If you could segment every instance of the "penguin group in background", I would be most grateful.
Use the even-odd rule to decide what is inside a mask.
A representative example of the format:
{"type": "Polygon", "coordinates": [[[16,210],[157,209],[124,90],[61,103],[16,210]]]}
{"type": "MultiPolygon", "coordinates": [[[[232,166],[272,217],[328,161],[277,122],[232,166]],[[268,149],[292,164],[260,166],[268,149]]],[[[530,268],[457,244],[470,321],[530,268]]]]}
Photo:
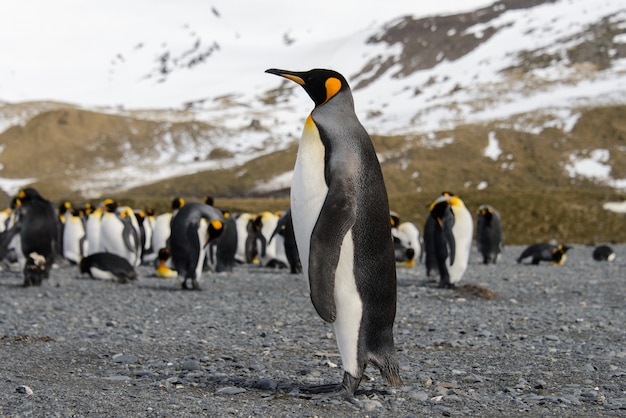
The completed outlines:
{"type": "Polygon", "coordinates": [[[129,263],[127,259],[112,253],[103,252],[90,255],[80,260],[79,266],[81,274],[89,274],[93,279],[112,280],[116,280],[120,283],[126,283],[137,279],[137,274],[133,266],[129,263]]]}
{"type": "Polygon", "coordinates": [[[483,259],[483,264],[496,264],[502,251],[503,243],[503,236],[501,220],[498,211],[490,205],[482,205],[478,208],[477,215],[477,229],[476,238],[477,248],[483,259]]]}
{"type": "Polygon", "coordinates": [[[60,226],[58,218],[58,210],[53,203],[41,196],[38,191],[33,188],[26,188],[19,191],[15,213],[9,229],[3,235],[3,241],[0,246],[4,249],[15,248],[18,262],[24,277],[24,286],[40,286],[43,279],[48,277],[50,269],[60,250],[60,226]]]}
{"type": "Polygon", "coordinates": [[[393,386],[402,385],[393,337],[393,327],[396,311],[396,268],[389,216],[388,198],[380,166],[371,139],[356,116],[351,91],[345,78],[334,70],[320,69],[298,72],[270,68],[266,72],[286,78],[302,86],[316,105],[306,120],[300,141],[294,169],[291,191],[291,214],[303,272],[309,283],[311,299],[316,310],[322,319],[333,324],[344,371],[343,383],[336,385],[325,385],[303,389],[309,392],[333,395],[354,396],[369,362],[377,367],[386,381],[393,386]]]}
{"type": "Polygon", "coordinates": [[[567,257],[566,252],[572,248],[566,245],[561,244],[537,243],[529,246],[521,253],[517,260],[517,263],[521,263],[525,259],[531,258],[531,264],[538,265],[542,261],[550,262],[556,265],[563,265],[565,262],[567,257]]]}
{"type": "Polygon", "coordinates": [[[180,208],[172,220],[169,244],[173,265],[178,274],[183,289],[201,290],[200,281],[202,275],[206,254],[206,248],[210,240],[218,238],[223,229],[223,217],[220,211],[204,203],[194,202],[186,204],[180,208]]]}
{"type": "Polygon", "coordinates": [[[600,245],[596,247],[595,246],[592,256],[594,260],[599,261],[607,261],[611,262],[615,260],[615,252],[610,246],[606,245],[600,245]]]}
{"type": "Polygon", "coordinates": [[[425,229],[425,235],[427,258],[436,263],[440,278],[439,283],[439,288],[453,288],[461,279],[467,268],[473,239],[473,222],[471,214],[459,197],[449,193],[445,192],[431,203],[430,208],[429,220],[425,229]],[[433,252],[429,257],[428,251],[433,252]]]}

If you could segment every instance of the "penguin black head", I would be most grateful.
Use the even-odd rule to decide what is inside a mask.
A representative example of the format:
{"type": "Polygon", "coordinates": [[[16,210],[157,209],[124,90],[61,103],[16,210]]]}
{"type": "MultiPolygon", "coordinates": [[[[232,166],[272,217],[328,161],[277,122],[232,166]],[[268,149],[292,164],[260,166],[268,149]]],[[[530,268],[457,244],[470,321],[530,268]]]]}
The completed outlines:
{"type": "Polygon", "coordinates": [[[184,199],[180,197],[175,197],[171,203],[171,208],[172,210],[176,210],[181,208],[183,207],[185,203],[184,199]]]}
{"type": "Polygon", "coordinates": [[[335,71],[326,69],[314,69],[303,72],[299,72],[277,69],[267,69],[265,73],[275,74],[293,81],[302,86],[309,95],[317,107],[327,102],[341,91],[350,91],[349,85],[344,77],[339,73],[335,71]]]}
{"type": "Polygon", "coordinates": [[[43,200],[43,198],[39,192],[35,189],[31,187],[20,190],[17,197],[21,200],[22,203],[27,201],[34,200],[43,200]]]}

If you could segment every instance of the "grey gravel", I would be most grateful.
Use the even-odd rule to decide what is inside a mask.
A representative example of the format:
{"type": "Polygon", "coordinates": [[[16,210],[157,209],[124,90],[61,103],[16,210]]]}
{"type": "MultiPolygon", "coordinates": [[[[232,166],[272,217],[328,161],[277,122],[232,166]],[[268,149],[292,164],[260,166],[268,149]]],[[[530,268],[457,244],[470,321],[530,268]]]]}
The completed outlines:
{"type": "Polygon", "coordinates": [[[423,265],[398,269],[398,307],[395,335],[404,387],[390,389],[371,365],[355,399],[307,398],[297,390],[302,385],[336,382],[342,377],[341,364],[331,326],[322,322],[313,309],[303,277],[283,270],[238,265],[232,273],[206,274],[202,291],[182,291],[175,279],[156,279],[149,267],[140,267],[138,282],[122,284],[79,277],[77,266],[57,268],[40,288],[23,288],[19,273],[0,271],[0,416],[100,416],[105,417],[139,416],[325,416],[626,416],[626,245],[613,245],[618,259],[611,263],[592,260],[593,247],[574,246],[564,266],[518,265],[514,261],[524,247],[507,246],[498,265],[482,265],[476,252],[460,285],[471,285],[455,290],[442,290],[426,278],[423,265]]]}

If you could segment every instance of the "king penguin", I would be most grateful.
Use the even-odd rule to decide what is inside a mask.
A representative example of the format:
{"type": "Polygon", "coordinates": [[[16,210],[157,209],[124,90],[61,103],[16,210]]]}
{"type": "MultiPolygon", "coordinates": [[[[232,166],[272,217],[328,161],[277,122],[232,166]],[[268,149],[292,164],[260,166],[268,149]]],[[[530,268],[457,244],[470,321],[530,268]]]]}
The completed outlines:
{"type": "Polygon", "coordinates": [[[499,258],[502,251],[503,239],[501,219],[498,211],[490,205],[481,205],[477,212],[477,232],[476,237],[477,249],[483,257],[483,264],[495,264],[499,258]]]}
{"type": "Polygon", "coordinates": [[[453,288],[461,279],[467,268],[472,245],[473,231],[473,223],[471,214],[460,198],[449,193],[444,193],[430,204],[430,217],[434,218],[433,244],[432,248],[440,275],[439,288],[453,288]]]}
{"type": "Polygon", "coordinates": [[[223,229],[224,220],[221,212],[213,207],[203,203],[192,202],[183,206],[177,213],[172,220],[169,246],[174,267],[177,272],[183,289],[201,290],[200,281],[206,255],[206,247],[210,240],[218,238],[223,229]],[[191,287],[189,287],[188,281],[191,281],[191,287]]]}
{"type": "Polygon", "coordinates": [[[304,88],[315,105],[305,122],[295,163],[290,197],[293,226],[304,275],[308,279],[311,299],[317,312],[323,320],[333,324],[344,371],[343,383],[304,388],[307,392],[350,397],[355,394],[368,363],[372,363],[391,386],[402,385],[395,349],[393,334],[397,297],[394,249],[389,218],[389,204],[381,169],[370,137],[356,116],[352,94],[346,79],[340,73],[326,69],[314,69],[303,73],[269,68],[266,72],[289,79],[304,88]]]}

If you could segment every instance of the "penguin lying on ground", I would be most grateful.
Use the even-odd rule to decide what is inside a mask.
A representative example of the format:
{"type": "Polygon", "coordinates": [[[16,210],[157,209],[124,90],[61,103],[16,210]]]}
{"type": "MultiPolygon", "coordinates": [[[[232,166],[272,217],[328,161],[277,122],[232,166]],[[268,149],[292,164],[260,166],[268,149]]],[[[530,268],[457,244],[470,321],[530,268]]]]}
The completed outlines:
{"type": "Polygon", "coordinates": [[[431,228],[431,244],[427,249],[433,251],[440,277],[439,288],[453,288],[461,279],[467,268],[472,245],[473,231],[473,223],[471,214],[459,197],[448,193],[444,193],[433,201],[430,206],[431,228]]]}
{"type": "Polygon", "coordinates": [[[600,245],[595,248],[592,255],[594,260],[599,261],[608,261],[610,262],[615,260],[615,253],[612,248],[607,245],[600,245]]]}
{"type": "Polygon", "coordinates": [[[496,264],[502,250],[502,244],[503,240],[501,220],[498,211],[490,205],[481,205],[477,212],[477,232],[476,237],[477,249],[482,256],[484,264],[496,264]]]}
{"type": "Polygon", "coordinates": [[[538,265],[542,261],[552,262],[556,265],[563,265],[567,258],[566,253],[572,247],[560,244],[556,245],[547,243],[537,243],[527,247],[518,258],[516,262],[520,263],[525,259],[532,258],[531,264],[538,265]]]}
{"type": "Polygon", "coordinates": [[[89,274],[92,278],[108,280],[115,279],[120,283],[125,283],[137,279],[137,273],[127,259],[112,253],[101,252],[90,255],[81,260],[79,266],[81,274],[89,274]]]}
{"type": "Polygon", "coordinates": [[[333,324],[344,371],[342,384],[311,387],[303,390],[313,393],[326,393],[330,395],[354,396],[368,363],[372,363],[391,386],[402,385],[393,337],[393,327],[396,311],[396,269],[389,217],[389,205],[381,169],[371,139],[357,118],[349,85],[342,75],[331,70],[317,68],[303,73],[270,68],[266,72],[286,78],[301,85],[316,105],[306,120],[300,141],[294,169],[291,191],[291,211],[295,236],[304,274],[310,286],[310,294],[314,307],[322,319],[333,324]]]}

